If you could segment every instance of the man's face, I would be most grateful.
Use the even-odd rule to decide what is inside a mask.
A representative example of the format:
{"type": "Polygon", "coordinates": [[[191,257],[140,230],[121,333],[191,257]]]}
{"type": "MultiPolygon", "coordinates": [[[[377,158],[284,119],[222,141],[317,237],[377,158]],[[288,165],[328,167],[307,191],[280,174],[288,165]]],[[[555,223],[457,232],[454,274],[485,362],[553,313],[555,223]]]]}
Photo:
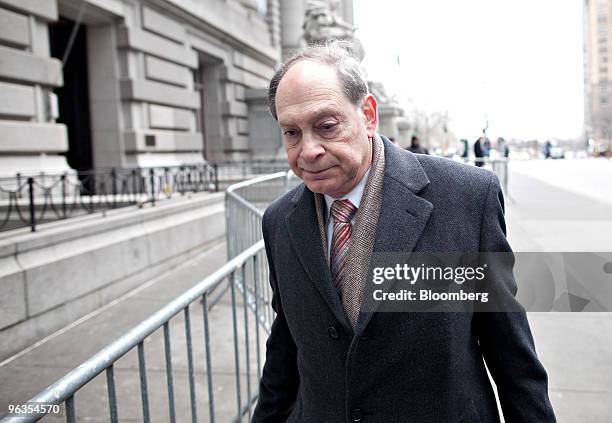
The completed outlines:
{"type": "Polygon", "coordinates": [[[370,165],[372,157],[372,146],[371,142],[376,126],[376,102],[373,96],[368,95],[360,106],[353,105],[345,95],[335,70],[329,66],[310,61],[304,60],[293,65],[280,81],[276,96],[276,111],[290,167],[304,182],[311,191],[339,198],[351,191],[360,181],[370,165]]]}

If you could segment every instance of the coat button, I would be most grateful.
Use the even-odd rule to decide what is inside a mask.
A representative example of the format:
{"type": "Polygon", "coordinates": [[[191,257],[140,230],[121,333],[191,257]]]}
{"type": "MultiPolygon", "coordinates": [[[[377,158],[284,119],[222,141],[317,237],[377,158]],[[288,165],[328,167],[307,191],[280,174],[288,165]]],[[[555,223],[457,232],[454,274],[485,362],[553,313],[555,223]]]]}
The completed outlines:
{"type": "Polygon", "coordinates": [[[362,413],[360,409],[354,409],[352,413],[352,421],[355,422],[361,422],[362,420],[362,413]]]}
{"type": "Polygon", "coordinates": [[[328,334],[330,338],[335,340],[339,339],[340,336],[336,328],[332,326],[328,328],[328,334]]]}

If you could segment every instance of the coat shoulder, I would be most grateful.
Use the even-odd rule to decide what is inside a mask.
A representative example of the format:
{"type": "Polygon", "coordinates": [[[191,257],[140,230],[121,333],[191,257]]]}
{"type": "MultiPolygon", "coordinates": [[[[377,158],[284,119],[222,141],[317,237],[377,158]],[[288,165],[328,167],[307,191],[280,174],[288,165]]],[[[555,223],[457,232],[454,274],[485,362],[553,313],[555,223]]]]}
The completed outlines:
{"type": "Polygon", "coordinates": [[[449,192],[460,193],[464,195],[469,193],[479,196],[487,193],[491,184],[497,182],[497,177],[492,171],[452,160],[443,158],[425,155],[416,154],[414,155],[422,166],[430,181],[430,188],[439,188],[449,192]]]}

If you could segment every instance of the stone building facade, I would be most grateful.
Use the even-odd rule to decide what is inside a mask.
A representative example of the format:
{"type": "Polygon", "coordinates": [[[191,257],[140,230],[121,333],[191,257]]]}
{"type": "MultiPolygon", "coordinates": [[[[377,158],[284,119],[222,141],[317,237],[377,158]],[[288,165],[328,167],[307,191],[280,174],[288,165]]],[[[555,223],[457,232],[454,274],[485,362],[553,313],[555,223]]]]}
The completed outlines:
{"type": "Polygon", "coordinates": [[[249,142],[249,89],[265,88],[281,56],[280,4],[276,0],[0,0],[0,175],[13,175],[18,171],[58,171],[78,169],[139,166],[164,166],[252,157],[254,147],[249,142]]]}
{"type": "MultiPolygon", "coordinates": [[[[167,166],[234,160],[279,158],[284,156],[279,132],[267,109],[266,87],[278,63],[291,52],[305,46],[303,26],[309,0],[0,0],[0,177],[32,172],[56,172],[97,168],[167,166]]],[[[397,135],[398,110],[381,104],[381,130],[397,135]]],[[[334,0],[333,4],[338,17],[349,24],[354,22],[352,0],[334,0]]]]}
{"type": "Polygon", "coordinates": [[[610,148],[609,144],[612,139],[612,0],[584,0],[584,49],[585,127],[586,137],[594,140],[596,148],[600,151],[610,148]]]}

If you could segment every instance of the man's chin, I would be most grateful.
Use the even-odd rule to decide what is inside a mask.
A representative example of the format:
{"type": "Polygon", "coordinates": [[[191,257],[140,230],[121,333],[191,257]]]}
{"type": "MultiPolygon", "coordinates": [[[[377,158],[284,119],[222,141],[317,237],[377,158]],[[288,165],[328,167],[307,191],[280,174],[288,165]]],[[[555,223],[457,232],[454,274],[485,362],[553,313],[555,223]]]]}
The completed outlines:
{"type": "Polygon", "coordinates": [[[339,197],[337,196],[338,190],[335,184],[334,184],[329,180],[303,180],[308,189],[314,193],[318,193],[331,196],[331,197],[335,198],[339,197]]]}
{"type": "Polygon", "coordinates": [[[314,180],[310,179],[304,179],[305,184],[312,192],[317,193],[326,194],[328,190],[329,192],[330,185],[329,181],[322,179],[318,179],[314,180]]]}

